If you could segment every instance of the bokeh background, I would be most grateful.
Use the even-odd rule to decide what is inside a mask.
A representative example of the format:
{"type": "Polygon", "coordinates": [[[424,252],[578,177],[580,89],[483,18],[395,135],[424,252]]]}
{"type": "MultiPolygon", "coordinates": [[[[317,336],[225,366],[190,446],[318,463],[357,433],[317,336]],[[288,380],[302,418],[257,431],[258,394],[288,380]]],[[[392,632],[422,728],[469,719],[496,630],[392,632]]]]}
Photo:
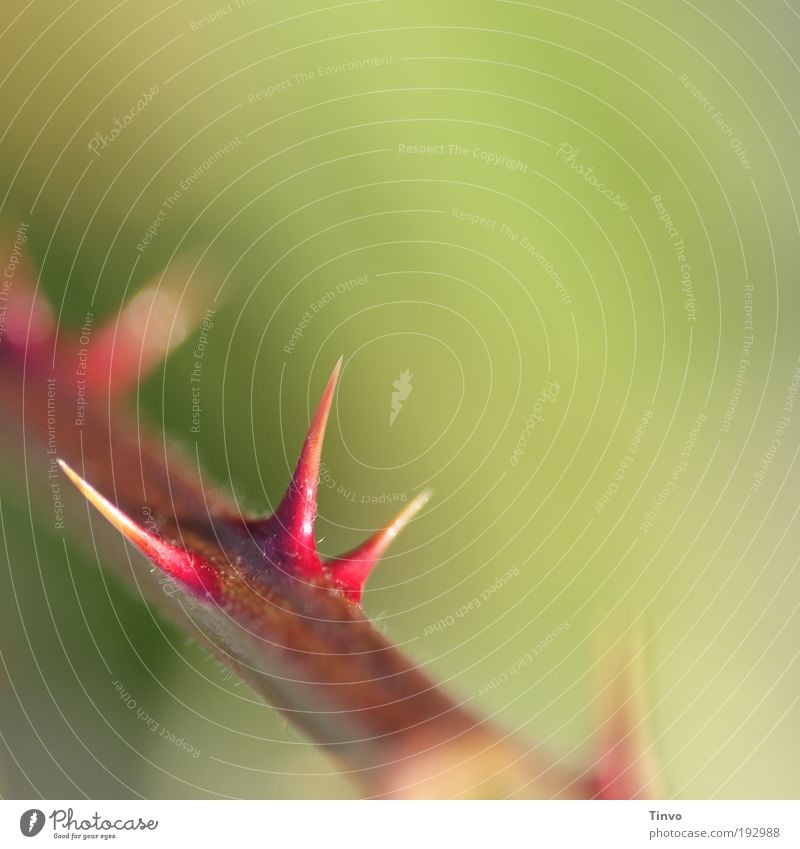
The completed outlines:
{"type": "MultiPolygon", "coordinates": [[[[233,1],[4,0],[0,14],[0,210],[11,230],[24,221],[43,286],[66,324],[79,328],[88,310],[110,320],[137,289],[179,257],[191,257],[191,283],[215,312],[205,345],[199,429],[192,417],[191,375],[198,330],[138,390],[139,414],[203,459],[208,475],[250,510],[264,511],[280,497],[324,380],[340,353],[346,361],[325,451],[318,537],[325,554],[349,548],[425,485],[437,494],[370,582],[363,604],[382,629],[476,709],[578,761],[590,758],[609,649],[627,641],[641,648],[653,746],[670,795],[681,797],[796,797],[800,792],[798,452],[800,425],[798,338],[800,6],[796,0],[481,2],[477,0],[233,1]],[[411,389],[391,424],[393,384],[408,369],[411,389]]],[[[3,544],[0,548],[0,791],[10,797],[349,797],[353,792],[329,761],[102,568],[89,541],[53,527],[52,516],[31,508],[17,483],[0,487],[3,544]],[[179,741],[155,736],[113,682],[179,741]]]]}

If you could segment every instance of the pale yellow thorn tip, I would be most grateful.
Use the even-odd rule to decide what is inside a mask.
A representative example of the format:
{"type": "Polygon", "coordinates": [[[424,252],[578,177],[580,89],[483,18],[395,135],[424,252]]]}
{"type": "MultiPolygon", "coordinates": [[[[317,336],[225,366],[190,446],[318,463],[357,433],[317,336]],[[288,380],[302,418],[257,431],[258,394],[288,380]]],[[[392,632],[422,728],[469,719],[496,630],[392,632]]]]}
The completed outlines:
{"type": "MultiPolygon", "coordinates": [[[[372,552],[375,557],[379,557],[385,552],[389,545],[402,529],[407,526],[410,522],[430,500],[433,494],[431,489],[426,489],[421,492],[398,513],[393,520],[386,525],[383,530],[378,532],[373,539],[372,552]]],[[[370,545],[371,541],[367,541],[365,548],[370,545]]]]}
{"type": "Polygon", "coordinates": [[[104,497],[79,475],[63,460],[58,459],[58,464],[70,480],[91,504],[118,530],[128,539],[146,549],[151,549],[152,541],[147,533],[137,525],[121,511],[104,497]]]}
{"type": "Polygon", "coordinates": [[[393,540],[403,528],[407,526],[417,513],[425,506],[432,496],[432,490],[426,489],[421,492],[413,499],[385,526],[353,551],[339,559],[357,562],[373,564],[384,554],[393,540]]]}
{"type": "Polygon", "coordinates": [[[433,495],[433,490],[429,488],[422,491],[409,502],[386,528],[386,530],[392,538],[404,527],[408,524],[415,515],[420,512],[425,505],[430,501],[433,495]]]}

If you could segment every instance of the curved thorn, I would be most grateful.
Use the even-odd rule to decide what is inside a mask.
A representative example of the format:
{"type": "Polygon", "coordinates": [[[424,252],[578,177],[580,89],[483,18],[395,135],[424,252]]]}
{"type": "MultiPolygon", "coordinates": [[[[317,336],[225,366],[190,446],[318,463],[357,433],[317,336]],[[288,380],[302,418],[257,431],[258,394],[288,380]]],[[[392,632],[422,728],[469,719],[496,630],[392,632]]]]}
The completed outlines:
{"type": "Polygon", "coordinates": [[[344,358],[340,357],[327,383],[307,435],[291,481],[282,501],[273,517],[287,534],[303,547],[314,548],[314,522],[316,513],[318,484],[321,455],[325,432],[335,388],[344,358]]]}
{"type": "Polygon", "coordinates": [[[432,490],[426,489],[420,493],[387,525],[351,552],[331,560],[327,564],[331,571],[331,578],[347,597],[356,602],[360,602],[365,584],[372,570],[388,548],[395,537],[427,503],[432,495],[432,490]]]}
{"type": "Polygon", "coordinates": [[[132,543],[159,568],[195,592],[203,594],[207,592],[214,594],[216,587],[216,577],[189,553],[182,549],[166,542],[137,524],[96,490],[64,461],[58,458],[59,465],[71,481],[90,503],[127,539],[132,543]]]}

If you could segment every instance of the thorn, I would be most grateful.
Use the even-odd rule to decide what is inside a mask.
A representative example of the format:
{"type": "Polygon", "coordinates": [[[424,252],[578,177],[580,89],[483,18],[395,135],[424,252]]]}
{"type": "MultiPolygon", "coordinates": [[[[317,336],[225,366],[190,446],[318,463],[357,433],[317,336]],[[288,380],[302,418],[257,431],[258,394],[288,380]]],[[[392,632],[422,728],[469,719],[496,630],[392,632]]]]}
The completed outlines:
{"type": "Polygon", "coordinates": [[[598,696],[596,700],[596,763],[594,769],[594,790],[597,797],[607,799],[633,799],[668,798],[662,786],[649,729],[650,709],[647,696],[647,676],[645,666],[645,640],[640,625],[635,625],[630,632],[619,637],[615,647],[608,650],[603,661],[595,665],[593,675],[598,696]]]}
{"type": "Polygon", "coordinates": [[[326,426],[336,385],[344,358],[340,357],[327,383],[306,438],[293,476],[283,500],[270,521],[275,520],[284,533],[288,535],[303,548],[314,549],[314,525],[317,503],[317,493],[321,455],[326,426]]]}
{"type": "Polygon", "coordinates": [[[122,306],[117,316],[101,327],[89,350],[89,359],[86,377],[92,388],[100,392],[114,391],[124,393],[149,375],[185,338],[189,330],[201,320],[199,298],[184,298],[186,282],[190,277],[190,271],[179,263],[172,266],[150,282],[122,306]]]}
{"type": "Polygon", "coordinates": [[[364,587],[371,572],[396,536],[427,503],[432,495],[432,491],[428,489],[418,494],[393,520],[358,547],[345,555],[335,558],[328,563],[333,581],[351,601],[360,603],[364,587]]]}
{"type": "Polygon", "coordinates": [[[104,497],[62,460],[58,459],[59,465],[74,485],[99,512],[127,539],[132,543],[159,568],[197,594],[204,595],[208,593],[216,596],[217,582],[216,575],[204,564],[188,552],[181,548],[168,543],[140,526],[104,497]]]}
{"type": "Polygon", "coordinates": [[[52,343],[55,327],[53,312],[42,290],[37,284],[37,278],[28,248],[28,224],[21,223],[13,234],[11,222],[4,218],[0,220],[0,254],[9,258],[5,271],[5,281],[2,311],[2,331],[3,344],[28,358],[39,355],[52,343]]]}

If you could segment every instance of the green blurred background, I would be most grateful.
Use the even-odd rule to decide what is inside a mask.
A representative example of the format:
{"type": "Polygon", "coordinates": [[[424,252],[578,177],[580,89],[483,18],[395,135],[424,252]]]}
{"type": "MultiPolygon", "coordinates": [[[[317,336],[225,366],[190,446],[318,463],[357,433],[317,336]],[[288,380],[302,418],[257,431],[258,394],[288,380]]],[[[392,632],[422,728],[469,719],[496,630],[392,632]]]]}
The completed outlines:
{"type": "MultiPolygon", "coordinates": [[[[143,414],[194,453],[246,509],[265,511],[280,496],[323,382],[340,353],[346,363],[327,440],[319,525],[320,548],[330,555],[353,545],[423,486],[433,485],[437,497],[405,533],[369,584],[364,607],[386,633],[477,709],[579,761],[591,757],[598,685],[589,673],[620,634],[642,631],[654,747],[671,795],[682,797],[797,797],[800,718],[798,475],[800,406],[787,403],[798,364],[800,3],[567,0],[556,3],[397,0],[266,2],[27,2],[4,0],[0,20],[0,169],[6,221],[26,223],[43,286],[67,323],[79,327],[88,309],[111,319],[130,294],[181,254],[197,259],[196,281],[214,276],[208,307],[217,309],[204,357],[201,428],[192,433],[193,332],[138,394],[143,414]],[[391,425],[393,384],[409,369],[412,389],[391,425]],[[759,476],[777,428],[781,443],[759,476]]],[[[348,797],[353,792],[328,761],[200,650],[101,570],[90,543],[53,529],[10,484],[1,488],[3,546],[0,550],[0,791],[11,797],[348,797]],[[184,744],[162,740],[121,699],[114,682],[184,744]]]]}

